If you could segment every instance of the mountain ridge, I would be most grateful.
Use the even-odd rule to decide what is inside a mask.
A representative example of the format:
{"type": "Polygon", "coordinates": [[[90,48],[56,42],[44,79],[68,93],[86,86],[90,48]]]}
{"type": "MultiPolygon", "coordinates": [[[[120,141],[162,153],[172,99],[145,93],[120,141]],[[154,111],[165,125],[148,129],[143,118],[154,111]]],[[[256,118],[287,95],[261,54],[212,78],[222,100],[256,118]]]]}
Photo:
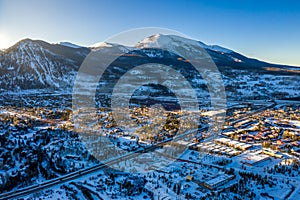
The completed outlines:
{"type": "MultiPolygon", "coordinates": [[[[151,47],[152,43],[171,45],[179,45],[182,47],[190,48],[189,43],[196,44],[205,49],[217,66],[225,81],[225,85],[230,88],[234,87],[234,93],[243,93],[238,88],[245,78],[238,74],[243,74],[247,76],[251,74],[258,80],[256,85],[260,85],[261,76],[271,76],[283,82],[284,76],[299,76],[300,68],[293,66],[272,64],[267,62],[260,61],[256,59],[247,57],[232,50],[215,45],[207,45],[199,41],[184,38],[176,36],[157,34],[140,41],[135,47],[131,47],[110,43],[102,43],[94,46],[73,48],[73,46],[62,44],[53,44],[40,40],[25,39],[18,42],[10,48],[0,52],[0,91],[12,91],[30,89],[48,89],[51,91],[60,91],[71,92],[76,75],[79,68],[86,57],[90,52],[104,49],[109,53],[111,47],[118,47],[124,54],[122,64],[115,62],[115,69],[109,69],[112,74],[122,74],[126,69],[126,62],[140,63],[139,58],[132,58],[132,55],[140,55],[147,62],[154,62],[166,58],[166,62],[176,65],[180,65],[184,66],[184,63],[177,60],[178,56],[168,53],[156,48],[151,47]],[[236,77],[231,77],[232,73],[236,73],[236,77]]],[[[192,47],[188,50],[198,51],[199,49],[192,47]]],[[[191,81],[200,78],[191,76],[191,81]]],[[[264,92],[263,95],[268,97],[268,92],[264,92]]],[[[266,85],[271,85],[271,81],[267,81],[266,85]]],[[[284,87],[279,91],[284,92],[284,87]]],[[[204,87],[199,85],[194,87],[204,87]]],[[[268,87],[263,90],[269,90],[268,87]]]]}
{"type": "MultiPolygon", "coordinates": [[[[13,45],[7,48],[3,49],[1,49],[0,53],[4,53],[8,51],[12,48],[13,48],[22,43],[29,42],[33,42],[42,44],[47,45],[56,45],[63,46],[69,48],[77,49],[81,48],[88,49],[96,49],[104,47],[110,47],[113,45],[117,45],[125,47],[131,49],[135,47],[140,48],[138,45],[140,42],[148,38],[150,38],[157,35],[162,36],[173,37],[174,35],[155,34],[155,35],[150,36],[145,38],[139,42],[138,43],[138,44],[133,47],[114,43],[104,42],[99,42],[91,45],[85,46],[77,45],[76,43],[70,42],[65,42],[51,43],[43,40],[37,39],[26,38],[21,40],[17,42],[13,45]]],[[[253,57],[248,57],[234,50],[220,46],[215,44],[209,45],[203,42],[198,40],[189,39],[187,40],[192,40],[198,42],[201,48],[204,48],[205,50],[209,50],[217,52],[226,53],[228,54],[233,53],[242,57],[253,60],[261,62],[266,64],[280,66],[285,67],[289,67],[300,68],[300,66],[297,66],[285,64],[279,64],[267,61],[263,61],[253,57]]],[[[184,37],[178,36],[175,37],[179,37],[183,38],[184,37]]]]}

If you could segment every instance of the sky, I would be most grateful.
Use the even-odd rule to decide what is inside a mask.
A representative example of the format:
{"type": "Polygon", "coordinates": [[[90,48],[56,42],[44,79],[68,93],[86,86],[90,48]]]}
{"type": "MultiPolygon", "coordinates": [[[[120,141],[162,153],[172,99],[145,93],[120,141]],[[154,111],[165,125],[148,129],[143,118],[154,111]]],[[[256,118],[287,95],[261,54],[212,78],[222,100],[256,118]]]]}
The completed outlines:
{"type": "Polygon", "coordinates": [[[23,38],[39,39],[54,43],[62,41],[66,41],[85,46],[100,42],[120,32],[135,28],[150,27],[158,27],[172,29],[208,44],[216,44],[234,50],[247,56],[274,63],[300,66],[300,1],[293,0],[262,0],[184,0],[180,1],[176,0],[95,0],[0,0],[0,48],[7,48],[23,38]]]}

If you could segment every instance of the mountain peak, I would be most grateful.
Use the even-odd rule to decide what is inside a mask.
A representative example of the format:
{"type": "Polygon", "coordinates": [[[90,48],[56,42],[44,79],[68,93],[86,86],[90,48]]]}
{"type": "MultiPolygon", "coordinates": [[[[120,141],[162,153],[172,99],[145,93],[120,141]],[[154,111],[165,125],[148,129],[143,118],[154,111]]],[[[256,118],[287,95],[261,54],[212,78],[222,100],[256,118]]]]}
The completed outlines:
{"type": "Polygon", "coordinates": [[[17,46],[24,45],[34,42],[35,41],[29,38],[24,38],[26,39],[23,39],[16,43],[12,46],[9,48],[17,46]]]}
{"type": "Polygon", "coordinates": [[[99,48],[108,47],[112,47],[113,45],[113,44],[106,42],[99,42],[94,44],[88,47],[96,49],[99,48]]]}
{"type": "Polygon", "coordinates": [[[19,43],[29,42],[33,42],[34,40],[29,38],[25,38],[21,40],[20,39],[19,43]]]}
{"type": "Polygon", "coordinates": [[[136,46],[138,48],[145,48],[156,47],[172,45],[179,46],[182,44],[194,45],[198,45],[202,48],[207,49],[205,50],[210,50],[222,53],[232,53],[233,51],[229,49],[216,45],[208,45],[200,41],[194,40],[175,35],[166,35],[159,33],[154,35],[153,35],[146,38],[140,41],[136,46]]]}
{"type": "Polygon", "coordinates": [[[182,38],[178,36],[172,35],[166,35],[159,33],[158,34],[152,35],[148,37],[145,38],[139,42],[138,43],[136,46],[138,48],[143,48],[156,47],[165,45],[170,44],[175,40],[176,41],[182,41],[187,39],[183,38],[182,38]]]}
{"type": "Polygon", "coordinates": [[[8,52],[16,49],[20,49],[27,48],[29,46],[33,46],[40,45],[42,43],[46,43],[46,42],[39,40],[33,40],[29,38],[24,38],[26,39],[23,39],[16,43],[12,46],[4,50],[4,51],[8,51],[8,52]]]}
{"type": "Polygon", "coordinates": [[[10,48],[20,47],[20,46],[35,45],[41,45],[50,44],[42,40],[35,40],[28,38],[24,38],[26,39],[23,39],[18,42],[11,47],[10,48]]]}
{"type": "Polygon", "coordinates": [[[17,44],[32,43],[48,43],[42,40],[39,40],[27,38],[26,38],[24,39],[23,39],[18,42],[17,43],[17,44]]]}
{"type": "Polygon", "coordinates": [[[77,48],[81,48],[83,47],[70,42],[60,42],[57,44],[64,46],[77,49],[77,48]]]}

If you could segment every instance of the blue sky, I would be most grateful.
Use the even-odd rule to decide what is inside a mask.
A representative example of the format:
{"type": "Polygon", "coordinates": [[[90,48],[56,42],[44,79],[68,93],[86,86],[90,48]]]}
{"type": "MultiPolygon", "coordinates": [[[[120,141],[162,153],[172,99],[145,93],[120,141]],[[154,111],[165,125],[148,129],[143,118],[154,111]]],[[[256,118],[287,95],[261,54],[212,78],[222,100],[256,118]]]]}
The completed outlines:
{"type": "Polygon", "coordinates": [[[0,0],[0,49],[9,46],[23,38],[41,39],[50,42],[68,41],[82,45],[89,45],[102,41],[115,34],[130,29],[144,27],[162,27],[176,30],[208,44],[217,44],[234,50],[248,56],[275,63],[280,63],[300,66],[300,2],[288,0],[284,1],[258,0],[225,0],[194,0],[179,1],[175,0],[135,0],[114,0],[100,1],[92,0],[88,1],[82,0],[0,0]]]}

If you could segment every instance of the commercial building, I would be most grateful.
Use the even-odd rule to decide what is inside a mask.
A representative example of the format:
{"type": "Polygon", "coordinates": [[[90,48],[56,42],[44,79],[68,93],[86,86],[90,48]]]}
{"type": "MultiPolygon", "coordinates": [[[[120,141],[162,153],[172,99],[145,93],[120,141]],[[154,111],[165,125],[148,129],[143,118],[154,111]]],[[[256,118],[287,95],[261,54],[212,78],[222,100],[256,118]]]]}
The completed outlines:
{"type": "Polygon", "coordinates": [[[204,182],[203,185],[209,189],[215,189],[222,185],[223,185],[233,179],[234,179],[235,176],[233,175],[222,174],[210,180],[204,182]]]}
{"type": "Polygon", "coordinates": [[[270,156],[262,154],[257,154],[255,155],[250,155],[246,158],[244,159],[246,160],[243,160],[240,162],[250,166],[254,166],[267,160],[270,160],[271,159],[270,156]]]}
{"type": "Polygon", "coordinates": [[[244,151],[253,147],[251,146],[253,145],[249,144],[236,141],[226,138],[217,138],[219,139],[215,139],[215,141],[216,143],[225,145],[231,147],[244,151]]]}

